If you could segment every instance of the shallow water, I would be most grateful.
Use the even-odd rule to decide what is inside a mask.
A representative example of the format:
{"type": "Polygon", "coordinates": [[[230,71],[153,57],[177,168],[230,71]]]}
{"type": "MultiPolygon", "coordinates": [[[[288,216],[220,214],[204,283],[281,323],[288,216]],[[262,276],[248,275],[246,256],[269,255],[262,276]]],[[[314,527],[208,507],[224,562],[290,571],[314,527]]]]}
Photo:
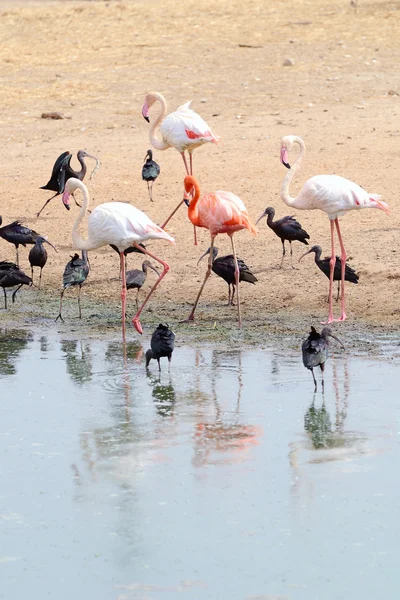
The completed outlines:
{"type": "Polygon", "coordinates": [[[345,596],[358,599],[395,598],[398,585],[400,421],[398,382],[400,368],[398,360],[356,358],[338,351],[328,362],[324,395],[313,393],[312,375],[303,368],[299,353],[275,353],[269,350],[177,347],[169,374],[166,362],[160,376],[154,361],[146,374],[142,345],[128,344],[126,357],[119,342],[69,340],[55,335],[10,329],[0,341],[0,439],[1,463],[0,510],[0,599],[38,598],[116,600],[200,599],[259,600],[336,600],[345,596]]]}

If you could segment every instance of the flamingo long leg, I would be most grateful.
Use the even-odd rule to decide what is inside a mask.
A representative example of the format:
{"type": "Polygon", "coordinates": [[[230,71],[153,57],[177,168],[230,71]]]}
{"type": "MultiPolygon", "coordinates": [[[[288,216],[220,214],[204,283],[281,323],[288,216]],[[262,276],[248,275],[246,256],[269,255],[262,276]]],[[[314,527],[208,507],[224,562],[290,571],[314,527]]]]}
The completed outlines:
{"type": "MultiPolygon", "coordinates": [[[[192,154],[193,153],[189,152],[190,166],[190,175],[194,176],[193,175],[193,165],[192,154]]],[[[197,236],[196,226],[194,224],[194,245],[196,246],[198,245],[197,236]]]]}
{"type": "Polygon", "coordinates": [[[125,257],[124,252],[120,252],[120,269],[122,284],[121,291],[122,313],[122,333],[123,343],[126,339],[126,296],[127,292],[126,287],[126,278],[125,261],[125,257]]]}
{"type": "Polygon", "coordinates": [[[239,280],[240,273],[238,264],[237,259],[236,251],[234,242],[233,235],[229,237],[231,237],[231,241],[234,258],[235,266],[235,270],[236,292],[237,296],[238,318],[238,326],[240,330],[242,327],[241,315],[240,306],[239,280]]]}
{"type": "Polygon", "coordinates": [[[211,273],[212,268],[213,256],[214,237],[211,237],[211,242],[209,256],[207,271],[206,272],[205,277],[202,284],[198,294],[191,312],[189,316],[186,320],[186,321],[190,321],[194,320],[194,315],[197,305],[202,293],[204,287],[211,273]]]}
{"type": "Polygon", "coordinates": [[[143,309],[150,297],[153,293],[163,278],[168,272],[170,268],[168,264],[159,258],[140,246],[136,243],[132,244],[142,252],[149,256],[159,263],[163,266],[163,271],[151,289],[134,317],[133,316],[132,322],[135,328],[139,334],[143,333],[142,327],[140,322],[139,317],[143,309]]]}
{"type": "Polygon", "coordinates": [[[344,246],[339,225],[338,219],[335,219],[336,228],[338,236],[341,249],[341,285],[342,289],[341,302],[341,309],[342,313],[340,318],[336,321],[343,321],[346,319],[345,304],[345,271],[347,255],[344,246]]]}
{"type": "Polygon", "coordinates": [[[326,322],[322,322],[322,324],[328,324],[333,322],[333,310],[332,306],[333,284],[334,270],[336,262],[336,259],[334,247],[334,221],[330,219],[331,237],[331,248],[330,271],[329,295],[329,309],[328,319],[326,322]]]}

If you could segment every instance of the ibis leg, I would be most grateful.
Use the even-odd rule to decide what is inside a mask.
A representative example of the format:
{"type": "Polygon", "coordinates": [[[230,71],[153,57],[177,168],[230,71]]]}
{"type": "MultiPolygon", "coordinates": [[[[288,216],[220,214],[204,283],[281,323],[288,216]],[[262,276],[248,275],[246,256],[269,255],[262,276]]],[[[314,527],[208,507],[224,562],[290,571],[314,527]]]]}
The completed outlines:
{"type": "Polygon", "coordinates": [[[312,377],[313,375],[314,387],[315,385],[314,390],[315,393],[317,390],[317,383],[314,373],[313,369],[311,369],[312,377]]]}
{"type": "MultiPolygon", "coordinates": [[[[39,283],[39,290],[41,289],[41,285],[42,273],[42,267],[40,268],[39,283]]],[[[33,276],[32,279],[33,281],[33,276]]]]}
{"type": "Polygon", "coordinates": [[[33,282],[33,268],[31,265],[31,274],[32,284],[33,282]]]}
{"type": "Polygon", "coordinates": [[[7,309],[7,299],[6,290],[4,286],[3,288],[4,298],[5,304],[4,308],[7,309]]]}
{"type": "Polygon", "coordinates": [[[47,200],[43,206],[40,210],[36,215],[36,218],[39,218],[40,215],[49,202],[54,198],[59,195],[59,192],[58,192],[55,194],[47,200]]]}
{"type": "Polygon", "coordinates": [[[16,263],[19,268],[19,247],[20,246],[16,245],[16,263]]]}
{"type": "Polygon", "coordinates": [[[150,297],[153,293],[163,278],[168,272],[170,268],[168,264],[157,257],[151,253],[146,249],[143,248],[136,243],[132,244],[142,252],[149,256],[159,263],[163,266],[163,271],[159,277],[156,282],[152,287],[135,315],[132,320],[133,325],[138,333],[142,334],[142,327],[139,320],[140,315],[143,309],[150,297]]]}
{"type": "Polygon", "coordinates": [[[64,321],[64,320],[62,316],[62,307],[63,297],[65,290],[65,288],[64,288],[61,293],[60,300],[60,304],[59,313],[56,319],[55,318],[56,323],[59,318],[63,323],[64,321]]]}
{"type": "Polygon", "coordinates": [[[22,282],[13,293],[12,296],[12,300],[13,304],[15,302],[15,298],[17,293],[23,285],[22,282]]]}
{"type": "Polygon", "coordinates": [[[281,268],[283,267],[283,263],[286,251],[285,248],[285,242],[282,238],[281,242],[282,240],[282,257],[280,267],[281,268]]]}
{"type": "Polygon", "coordinates": [[[210,275],[212,269],[213,255],[214,237],[211,237],[211,242],[209,256],[208,265],[206,273],[203,282],[199,291],[193,307],[191,312],[186,321],[194,321],[194,315],[198,302],[200,298],[205,285],[210,275]]]}
{"type": "Polygon", "coordinates": [[[235,246],[234,240],[232,234],[231,239],[232,249],[234,257],[235,266],[235,270],[236,292],[237,297],[238,317],[238,326],[240,330],[242,326],[240,303],[239,282],[240,272],[238,264],[235,246]]]}
{"type": "Polygon", "coordinates": [[[122,285],[121,290],[122,314],[122,333],[123,343],[126,339],[126,296],[127,292],[126,287],[126,279],[125,260],[125,256],[123,252],[120,252],[120,263],[121,281],[122,285]]]}
{"type": "Polygon", "coordinates": [[[346,319],[345,304],[345,272],[347,255],[344,246],[339,225],[338,219],[335,219],[335,223],[340,245],[341,249],[341,292],[342,290],[341,299],[341,317],[336,321],[343,321],[346,319]]]}
{"type": "Polygon", "coordinates": [[[81,306],[80,299],[81,289],[81,285],[79,285],[78,295],[78,299],[79,315],[79,319],[83,318],[82,317],[81,306]]]}
{"type": "Polygon", "coordinates": [[[340,279],[338,282],[338,286],[337,293],[336,302],[338,302],[340,293],[340,279]]]}
{"type": "Polygon", "coordinates": [[[322,392],[324,392],[324,370],[325,364],[323,363],[321,364],[320,365],[322,377],[322,392]]]}
{"type": "Polygon", "coordinates": [[[334,319],[333,318],[332,299],[333,291],[333,284],[334,270],[336,262],[336,259],[334,247],[334,221],[330,219],[331,237],[331,248],[330,271],[329,295],[329,309],[328,320],[321,324],[327,324],[331,323],[334,319]]]}

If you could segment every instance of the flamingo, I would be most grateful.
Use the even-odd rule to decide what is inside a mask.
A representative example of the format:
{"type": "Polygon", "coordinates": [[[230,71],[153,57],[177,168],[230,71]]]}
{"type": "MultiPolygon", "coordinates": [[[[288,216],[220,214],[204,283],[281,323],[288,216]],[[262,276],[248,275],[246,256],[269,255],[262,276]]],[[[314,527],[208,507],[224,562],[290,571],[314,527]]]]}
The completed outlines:
{"type": "MultiPolygon", "coordinates": [[[[151,143],[156,150],[164,150],[172,146],[180,152],[184,163],[187,175],[193,175],[192,153],[198,147],[208,142],[218,143],[219,137],[213,134],[210,128],[204,120],[194,111],[190,107],[191,101],[182,105],[174,112],[166,116],[167,110],[167,104],[163,95],[157,92],[151,92],[146,95],[144,104],[142,110],[142,114],[146,121],[150,123],[149,114],[149,109],[157,101],[161,104],[161,109],[156,119],[152,124],[150,128],[149,137],[151,143]],[[188,165],[185,154],[186,149],[189,155],[190,167],[188,165]],[[159,125],[159,129],[160,137],[158,137],[156,131],[159,125]]],[[[166,220],[162,226],[164,228],[175,213],[183,203],[183,199],[166,220]]],[[[195,243],[197,246],[196,234],[195,232],[195,243]]]]}
{"type": "Polygon", "coordinates": [[[330,221],[331,243],[330,277],[329,296],[329,312],[328,319],[324,324],[328,324],[334,321],[342,321],[346,320],[344,286],[347,255],[344,246],[339,225],[338,217],[344,215],[347,211],[365,208],[377,208],[389,214],[389,208],[387,204],[380,200],[381,196],[369,193],[355,183],[337,175],[318,175],[307,180],[297,197],[289,196],[289,187],[295,173],[298,169],[305,152],[305,144],[301,137],[290,135],[282,138],[281,142],[280,159],[283,165],[290,170],[284,179],[281,190],[281,198],[288,206],[302,210],[310,210],[319,209],[326,212],[330,221]],[[334,273],[336,259],[334,245],[334,237],[335,225],[341,249],[341,284],[342,288],[341,309],[341,315],[339,319],[333,319],[332,300],[334,273]],[[288,154],[295,142],[300,148],[300,152],[292,167],[288,161],[288,154]]]}
{"type": "Polygon", "coordinates": [[[76,248],[83,250],[92,250],[110,244],[117,246],[120,256],[120,264],[122,284],[121,296],[122,304],[122,335],[125,342],[126,294],[125,249],[131,246],[148,255],[163,266],[163,271],[141,305],[132,321],[133,325],[139,334],[143,332],[139,317],[148,300],[160,282],[170,269],[169,265],[151,253],[138,243],[151,239],[164,239],[174,244],[174,240],[170,235],[155,224],[140,210],[126,203],[119,202],[105,203],[98,206],[90,213],[88,220],[88,237],[85,241],[78,232],[78,228],[85,215],[89,202],[89,193],[84,183],[75,178],[70,178],[66,183],[62,199],[64,204],[68,205],[70,196],[77,188],[83,193],[83,201],[81,209],[72,229],[72,240],[76,248]]]}
{"type": "Polygon", "coordinates": [[[206,282],[211,273],[214,254],[213,250],[215,237],[222,233],[227,233],[231,240],[235,269],[235,280],[237,291],[238,323],[239,329],[242,325],[240,308],[239,279],[240,274],[233,236],[235,232],[247,228],[252,234],[257,235],[257,231],[250,220],[245,206],[241,199],[232,193],[224,191],[218,191],[206,194],[200,200],[200,189],[197,180],[192,176],[186,176],[184,180],[185,193],[183,198],[188,199],[192,196],[188,209],[188,215],[191,222],[198,227],[203,227],[209,230],[211,238],[207,271],[194,305],[187,321],[194,321],[194,313],[206,282]]]}

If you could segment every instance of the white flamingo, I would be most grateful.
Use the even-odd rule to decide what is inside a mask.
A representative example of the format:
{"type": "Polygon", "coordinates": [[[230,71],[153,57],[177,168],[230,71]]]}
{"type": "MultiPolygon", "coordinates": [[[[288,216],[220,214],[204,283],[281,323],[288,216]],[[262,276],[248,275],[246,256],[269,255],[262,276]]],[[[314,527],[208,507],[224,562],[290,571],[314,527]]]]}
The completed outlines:
{"type": "Polygon", "coordinates": [[[78,188],[83,194],[83,201],[81,209],[72,229],[72,240],[76,248],[83,250],[91,250],[111,244],[116,246],[120,254],[120,264],[122,283],[121,297],[122,301],[122,325],[123,339],[125,340],[126,294],[126,279],[124,250],[131,246],[135,246],[140,251],[146,254],[158,262],[163,266],[163,271],[141,305],[132,321],[134,326],[138,333],[142,334],[142,328],[139,317],[148,300],[162,279],[170,269],[169,265],[139,245],[143,241],[151,239],[164,239],[174,244],[174,239],[166,232],[150,220],[145,213],[127,203],[117,202],[105,203],[98,206],[92,211],[88,219],[88,236],[86,240],[82,238],[78,232],[78,228],[86,213],[89,203],[89,193],[84,183],[75,178],[70,178],[66,184],[62,199],[63,203],[68,207],[70,195],[78,188]]]}
{"type": "Polygon", "coordinates": [[[284,179],[281,190],[281,199],[289,206],[297,209],[306,210],[320,209],[326,213],[330,221],[331,237],[330,281],[329,294],[329,313],[327,323],[334,321],[342,321],[346,320],[344,285],[347,254],[344,247],[339,225],[338,217],[344,215],[347,211],[365,208],[376,208],[382,210],[388,214],[389,208],[387,204],[380,200],[381,196],[369,193],[355,183],[337,175],[317,175],[306,181],[299,194],[295,197],[289,196],[289,187],[295,173],[298,169],[305,152],[305,143],[299,136],[290,135],[282,138],[281,142],[280,159],[283,165],[290,170],[284,179]],[[336,261],[334,246],[334,232],[335,224],[341,249],[341,283],[342,287],[341,314],[340,319],[334,319],[332,311],[332,300],[334,269],[336,261]],[[288,154],[294,142],[300,146],[300,153],[292,167],[288,161],[288,154]]]}
{"type": "MultiPolygon", "coordinates": [[[[207,124],[196,112],[190,108],[191,101],[182,105],[174,112],[166,116],[167,110],[167,104],[163,95],[157,92],[151,92],[146,95],[144,104],[142,110],[142,114],[146,121],[150,123],[149,114],[149,109],[157,101],[161,104],[161,109],[157,117],[150,127],[149,138],[152,145],[158,150],[165,150],[168,148],[173,147],[180,152],[184,163],[187,175],[193,175],[192,153],[198,147],[209,142],[218,143],[219,137],[213,134],[210,128],[207,124]],[[185,154],[186,149],[189,155],[190,167],[188,166],[185,154]],[[159,133],[160,137],[156,134],[159,133]]],[[[167,219],[162,226],[163,229],[171,218],[182,204],[184,201],[183,199],[167,219]]]]}

